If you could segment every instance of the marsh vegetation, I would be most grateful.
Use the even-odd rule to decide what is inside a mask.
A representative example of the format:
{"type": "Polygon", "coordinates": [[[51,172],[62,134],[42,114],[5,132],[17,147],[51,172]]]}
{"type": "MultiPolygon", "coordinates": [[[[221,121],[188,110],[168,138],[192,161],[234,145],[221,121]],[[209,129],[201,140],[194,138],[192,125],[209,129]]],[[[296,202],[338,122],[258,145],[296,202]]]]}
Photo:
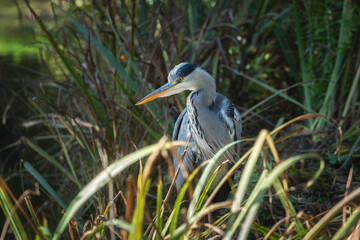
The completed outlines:
{"type": "Polygon", "coordinates": [[[360,114],[359,93],[360,63],[360,5],[355,1],[237,1],[189,0],[179,1],[145,0],[127,1],[69,0],[49,1],[16,0],[14,4],[1,8],[1,23],[12,17],[17,20],[3,26],[0,39],[1,119],[1,162],[0,195],[2,235],[3,239],[203,239],[207,238],[232,239],[356,239],[360,238],[360,174],[359,170],[360,114]],[[170,141],[174,123],[186,103],[186,93],[140,106],[134,104],[146,94],[165,83],[170,68],[183,61],[197,63],[209,71],[216,80],[217,90],[235,103],[242,116],[243,131],[241,143],[242,157],[227,176],[234,175],[233,189],[227,202],[211,204],[212,193],[206,191],[210,183],[201,178],[202,171],[209,175],[216,156],[195,170],[178,194],[172,183],[174,175],[171,150],[180,144],[170,141]],[[209,212],[218,212],[215,219],[208,219],[209,212]]]}

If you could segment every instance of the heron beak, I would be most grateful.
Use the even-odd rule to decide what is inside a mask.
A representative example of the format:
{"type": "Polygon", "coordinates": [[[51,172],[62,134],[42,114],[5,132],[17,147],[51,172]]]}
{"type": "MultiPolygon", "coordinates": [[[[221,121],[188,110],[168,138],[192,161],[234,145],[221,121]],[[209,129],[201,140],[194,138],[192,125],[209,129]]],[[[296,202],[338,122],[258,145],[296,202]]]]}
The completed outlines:
{"type": "Polygon", "coordinates": [[[140,105],[148,102],[160,97],[164,96],[165,94],[170,92],[172,90],[170,90],[175,84],[172,83],[174,82],[168,82],[168,83],[162,86],[149,94],[142,99],[134,105],[140,105]]]}

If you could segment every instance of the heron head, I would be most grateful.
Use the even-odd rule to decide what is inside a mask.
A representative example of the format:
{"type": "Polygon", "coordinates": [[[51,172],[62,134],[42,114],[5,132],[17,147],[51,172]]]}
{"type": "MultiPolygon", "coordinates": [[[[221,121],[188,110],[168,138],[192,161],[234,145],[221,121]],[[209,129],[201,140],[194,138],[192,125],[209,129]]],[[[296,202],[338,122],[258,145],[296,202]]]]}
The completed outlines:
{"type": "Polygon", "coordinates": [[[177,65],[169,72],[168,77],[168,83],[167,83],[149,94],[143,98],[143,99],[136,103],[136,105],[140,105],[160,97],[165,97],[173,95],[181,92],[187,90],[194,90],[199,89],[201,85],[204,85],[203,81],[200,80],[205,78],[202,76],[211,77],[204,69],[200,67],[195,63],[190,63],[184,62],[177,65]]]}

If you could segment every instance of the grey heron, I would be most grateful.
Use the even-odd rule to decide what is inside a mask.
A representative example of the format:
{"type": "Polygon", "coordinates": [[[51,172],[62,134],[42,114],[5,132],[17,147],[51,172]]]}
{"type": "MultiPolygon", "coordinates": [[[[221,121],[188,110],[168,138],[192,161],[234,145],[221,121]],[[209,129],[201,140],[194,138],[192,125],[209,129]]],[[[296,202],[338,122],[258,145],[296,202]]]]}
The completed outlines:
{"type": "MultiPolygon", "coordinates": [[[[190,143],[182,163],[185,166],[181,168],[176,180],[177,191],[181,188],[185,180],[184,176],[192,172],[192,170],[205,160],[212,158],[217,151],[227,144],[240,139],[242,128],[240,114],[232,102],[220,93],[216,93],[216,86],[214,78],[203,68],[194,63],[188,63],[184,62],[175,66],[168,74],[168,83],[159,88],[146,96],[135,105],[143,104],[157,98],[170,96],[187,90],[191,91],[186,100],[186,107],[181,113],[176,122],[173,134],[173,140],[183,141],[187,142],[190,138],[190,143]]],[[[228,150],[218,161],[217,167],[226,160],[231,160],[220,168],[210,188],[210,192],[214,188],[225,175],[229,169],[231,163],[239,159],[240,151],[240,145],[236,144],[228,150]]],[[[223,200],[227,197],[230,191],[230,185],[227,183],[218,193],[214,200],[215,202],[223,200]]],[[[175,172],[179,166],[178,160],[186,146],[177,148],[178,157],[174,156],[173,160],[175,172]]]]}

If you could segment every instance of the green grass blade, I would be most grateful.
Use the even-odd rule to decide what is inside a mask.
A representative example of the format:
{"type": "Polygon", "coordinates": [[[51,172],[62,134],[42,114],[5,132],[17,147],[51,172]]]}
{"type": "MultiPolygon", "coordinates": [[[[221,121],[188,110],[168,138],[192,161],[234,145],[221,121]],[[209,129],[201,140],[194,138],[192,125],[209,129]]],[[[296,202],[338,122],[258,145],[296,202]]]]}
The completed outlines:
{"type": "Polygon", "coordinates": [[[350,160],[353,155],[354,151],[355,153],[356,148],[358,145],[360,141],[360,135],[359,135],[356,140],[351,149],[348,155],[347,156],[347,157],[343,164],[341,165],[340,169],[344,168],[350,160]]]}
{"type": "Polygon", "coordinates": [[[173,234],[170,234],[170,236],[169,240],[174,240],[183,239],[183,235],[186,229],[186,224],[183,224],[177,228],[173,234]]]}
{"type": "MultiPolygon", "coordinates": [[[[309,154],[305,154],[292,157],[282,162],[273,169],[264,180],[262,183],[261,190],[259,194],[263,197],[267,191],[267,190],[273,183],[276,178],[284,171],[294,164],[298,162],[303,159],[309,158],[313,158],[321,160],[323,159],[320,156],[316,154],[311,153],[309,154]]],[[[234,233],[235,233],[236,229],[241,227],[242,221],[241,223],[243,216],[244,218],[244,212],[243,214],[241,210],[240,213],[234,222],[230,224],[225,236],[224,240],[228,240],[232,239],[234,233]]],[[[246,206],[246,208],[250,208],[252,206],[246,206]]],[[[237,209],[240,209],[240,205],[239,208],[237,209]]],[[[240,181],[239,184],[241,183],[240,181]]]]}
{"type": "Polygon", "coordinates": [[[71,171],[73,177],[77,184],[80,190],[82,187],[82,186],[80,182],[77,177],[77,175],[72,162],[70,158],[70,156],[66,146],[61,137],[60,135],[59,138],[64,155],[67,162],[71,171]]]}
{"type": "Polygon", "coordinates": [[[309,230],[307,229],[303,231],[298,233],[294,234],[291,239],[298,240],[296,239],[301,239],[306,235],[309,230]]]}
{"type": "Polygon", "coordinates": [[[264,104],[270,100],[274,98],[279,95],[280,92],[284,92],[284,93],[293,88],[298,86],[303,83],[297,83],[287,88],[280,90],[279,91],[279,92],[273,94],[266,98],[262,100],[258,103],[254,105],[241,114],[242,118],[248,114],[254,111],[255,109],[264,104]]]}
{"type": "Polygon", "coordinates": [[[73,66],[73,65],[66,56],[64,52],[60,47],[53,36],[51,34],[47,29],[46,27],[34,10],[33,10],[28,1],[26,1],[28,7],[32,13],[35,19],[43,32],[62,61],[66,68],[73,77],[76,84],[83,96],[88,100],[89,104],[90,107],[96,120],[98,121],[98,117],[101,119],[102,123],[106,124],[106,119],[104,113],[101,108],[100,108],[98,103],[88,91],[84,83],[82,78],[78,73],[73,66]]]}
{"type": "Polygon", "coordinates": [[[107,226],[114,226],[121,229],[124,229],[130,232],[133,232],[134,230],[133,226],[129,223],[123,220],[119,219],[114,219],[110,221],[108,221],[104,224],[107,226]]]}
{"type": "Polygon", "coordinates": [[[15,213],[11,215],[11,212],[13,208],[14,207],[10,198],[4,187],[0,185],[0,206],[6,218],[10,218],[10,227],[14,236],[17,240],[26,240],[29,238],[28,237],[23,226],[23,222],[21,222],[19,217],[17,213],[15,211],[15,213]]]}
{"type": "Polygon", "coordinates": [[[146,200],[145,198],[150,186],[150,179],[146,179],[146,182],[144,187],[139,188],[139,193],[137,199],[137,206],[133,215],[132,221],[132,225],[135,231],[129,233],[129,239],[140,240],[143,234],[143,224],[145,204],[146,200]]]}
{"type": "MultiPolygon", "coordinates": [[[[266,130],[261,130],[261,131],[258,136],[255,143],[250,156],[247,162],[243,171],[239,182],[239,186],[235,194],[233,203],[231,209],[231,213],[233,214],[237,212],[241,205],[247,190],[247,187],[249,183],[251,175],[253,171],[263,145],[264,145],[265,140],[268,133],[266,130]]],[[[230,220],[230,226],[231,224],[234,219],[230,220]]]]}
{"type": "Polygon", "coordinates": [[[269,90],[269,91],[277,94],[287,100],[291,102],[300,107],[306,111],[310,113],[314,112],[313,111],[305,106],[305,105],[290,97],[280,91],[275,89],[268,85],[258,80],[240,72],[236,70],[230,68],[229,70],[233,72],[235,74],[239,76],[243,77],[248,80],[260,86],[265,89],[269,90]]]}
{"type": "MultiPolygon", "coordinates": [[[[162,191],[163,185],[161,177],[159,177],[159,180],[157,188],[157,193],[156,210],[156,227],[160,234],[162,232],[163,228],[163,220],[161,216],[162,197],[162,191]]],[[[160,238],[157,234],[156,236],[156,240],[160,240],[160,238]]]]}
{"type": "Polygon", "coordinates": [[[202,192],[198,201],[197,200],[197,204],[196,211],[199,211],[206,196],[215,177],[218,172],[219,171],[214,171],[211,176],[207,182],[205,187],[202,192]]]}
{"type": "Polygon", "coordinates": [[[30,174],[34,176],[34,177],[46,191],[65,211],[67,209],[67,205],[64,202],[57,194],[55,191],[47,182],[42,176],[29,162],[25,161],[24,164],[24,166],[30,174]]]}
{"type": "Polygon", "coordinates": [[[359,89],[358,85],[360,77],[360,67],[358,67],[356,74],[351,87],[342,113],[342,118],[344,118],[340,121],[340,125],[342,125],[343,119],[345,119],[346,116],[349,110],[351,101],[354,101],[356,97],[357,93],[359,89]]]}
{"type": "Polygon", "coordinates": [[[170,226],[175,213],[175,211],[173,210],[170,215],[166,223],[165,224],[165,225],[161,233],[162,236],[164,237],[170,226]]]}
{"type": "MultiPolygon", "coordinates": [[[[349,24],[351,20],[353,13],[349,0],[345,0],[343,3],[342,15],[340,23],[340,28],[337,46],[336,57],[335,62],[330,80],[328,86],[324,100],[323,104],[319,112],[321,114],[327,115],[330,108],[331,108],[330,104],[330,100],[335,96],[336,96],[335,92],[337,84],[337,82],[340,78],[340,71],[344,57],[345,52],[344,48],[347,43],[351,41],[352,32],[350,28],[351,24],[349,24]]],[[[317,119],[312,127],[317,129],[317,130],[321,128],[324,122],[324,119],[317,119]]]]}
{"type": "MultiPolygon", "coordinates": [[[[59,222],[54,234],[53,239],[59,239],[61,235],[67,226],[67,224],[70,220],[85,202],[95,193],[105,185],[118,174],[123,171],[136,162],[140,159],[145,157],[153,151],[158,148],[158,144],[154,144],[137,151],[126,156],[116,161],[110,165],[88,183],[77,195],[73,200],[62,218],[59,222]]],[[[164,147],[169,148],[175,146],[175,143],[166,143],[164,147]]]]}
{"type": "Polygon", "coordinates": [[[360,196],[360,188],[358,188],[352,192],[345,198],[338,203],[328,211],[326,215],[321,218],[309,231],[302,240],[309,240],[316,239],[317,236],[321,231],[324,227],[326,227],[329,222],[342,210],[344,205],[347,203],[360,196]]]}
{"type": "MultiPolygon", "coordinates": [[[[53,5],[62,12],[69,18],[73,21],[74,24],[77,28],[83,35],[85,38],[89,37],[91,42],[93,42],[95,47],[101,52],[101,53],[118,72],[121,77],[128,80],[128,82],[127,87],[128,87],[133,90],[137,90],[137,86],[133,79],[129,77],[129,78],[126,77],[127,73],[123,67],[118,63],[114,57],[105,46],[100,43],[86,28],[81,25],[79,21],[78,21],[68,12],[58,5],[56,3],[52,2],[53,5]]],[[[120,84],[120,81],[117,81],[118,84],[120,84]]]]}
{"type": "Polygon", "coordinates": [[[182,187],[176,199],[173,210],[174,214],[174,215],[170,224],[170,228],[169,229],[170,235],[173,235],[176,229],[177,222],[180,209],[181,205],[182,202],[187,190],[190,183],[199,171],[202,166],[203,165],[200,165],[190,174],[187,180],[182,187]]]}
{"type": "MultiPolygon", "coordinates": [[[[264,182],[268,176],[268,171],[264,170],[255,187],[251,193],[243,208],[243,209],[240,210],[239,215],[238,215],[235,220],[235,214],[231,215],[232,219],[228,219],[230,220],[234,223],[233,224],[230,228],[230,224],[226,235],[226,236],[231,238],[235,231],[237,227],[234,226],[239,226],[242,221],[242,220],[246,215],[251,207],[259,197],[263,194],[262,187],[264,184],[264,182]]],[[[240,182],[238,188],[240,188],[241,187],[240,182]]]]}
{"type": "Polygon", "coordinates": [[[239,240],[244,240],[248,239],[248,235],[251,229],[251,227],[256,216],[259,208],[261,204],[263,198],[263,194],[259,194],[254,202],[250,207],[248,211],[248,214],[246,218],[242,227],[242,229],[238,237],[239,240]]]}
{"type": "Polygon", "coordinates": [[[346,222],[336,233],[333,237],[332,240],[339,240],[344,239],[345,236],[348,235],[352,227],[357,223],[360,218],[360,207],[357,207],[353,213],[351,215],[346,222]]]}
{"type": "MultiPolygon", "coordinates": [[[[296,8],[295,1],[293,1],[293,11],[295,11],[295,14],[293,14],[295,19],[295,29],[298,46],[300,62],[302,79],[303,85],[305,106],[311,111],[308,112],[312,112],[311,103],[311,96],[309,88],[309,85],[305,82],[307,81],[311,78],[309,75],[310,72],[308,68],[309,68],[308,64],[305,61],[304,46],[303,39],[302,30],[300,26],[300,22],[297,9],[296,8]]],[[[312,123],[312,119],[310,119],[310,124],[312,123]]]]}
{"type": "Polygon", "coordinates": [[[51,156],[46,152],[36,145],[29,140],[30,139],[25,138],[25,140],[24,140],[28,146],[29,146],[39,154],[43,157],[49,162],[62,172],[71,180],[79,186],[81,186],[80,182],[69,172],[60,164],[51,156]]]}
{"type": "MultiPolygon", "coordinates": [[[[214,200],[215,195],[230,177],[240,166],[244,161],[244,160],[248,158],[252,151],[252,149],[250,149],[237,161],[227,173],[216,187],[215,187],[210,196],[207,200],[203,207],[204,209],[208,206],[209,206],[212,200],[213,198],[214,200]]],[[[243,141],[241,140],[234,142],[237,144],[238,144],[243,141]]]]}
{"type": "Polygon", "coordinates": [[[319,178],[325,167],[325,162],[321,157],[320,162],[320,164],[319,168],[315,173],[313,177],[309,180],[305,186],[305,190],[311,187],[318,178],[319,178]]]}
{"type": "MultiPolygon", "coordinates": [[[[286,197],[286,194],[284,189],[279,179],[277,178],[276,178],[273,183],[273,186],[285,210],[286,208],[289,212],[290,216],[296,216],[297,214],[297,213],[292,203],[289,198],[286,197]]],[[[291,221],[296,221],[295,228],[297,232],[301,232],[305,230],[305,229],[302,225],[301,221],[296,219],[293,219],[292,217],[291,221]]]]}
{"type": "Polygon", "coordinates": [[[191,201],[188,209],[187,216],[189,222],[193,222],[190,219],[192,218],[196,211],[196,209],[197,203],[200,197],[202,192],[208,181],[208,177],[212,175],[212,171],[214,171],[214,167],[217,161],[221,155],[225,153],[227,149],[234,145],[238,143],[240,141],[236,141],[231,143],[230,143],[225,146],[218,151],[210,161],[207,165],[200,178],[199,181],[196,186],[194,191],[192,200],[191,201]]]}
{"type": "MultiPolygon", "coordinates": [[[[263,235],[263,236],[267,236],[265,235],[271,230],[267,228],[258,224],[259,223],[254,222],[254,223],[251,227],[253,230],[263,235]]],[[[276,240],[280,239],[280,235],[278,233],[274,232],[269,236],[270,240],[276,240]]]]}
{"type": "Polygon", "coordinates": [[[29,212],[30,212],[31,217],[33,221],[36,226],[37,227],[41,227],[41,225],[36,215],[35,215],[33,207],[31,205],[31,201],[30,203],[29,198],[26,198],[24,199],[29,212]]]}

